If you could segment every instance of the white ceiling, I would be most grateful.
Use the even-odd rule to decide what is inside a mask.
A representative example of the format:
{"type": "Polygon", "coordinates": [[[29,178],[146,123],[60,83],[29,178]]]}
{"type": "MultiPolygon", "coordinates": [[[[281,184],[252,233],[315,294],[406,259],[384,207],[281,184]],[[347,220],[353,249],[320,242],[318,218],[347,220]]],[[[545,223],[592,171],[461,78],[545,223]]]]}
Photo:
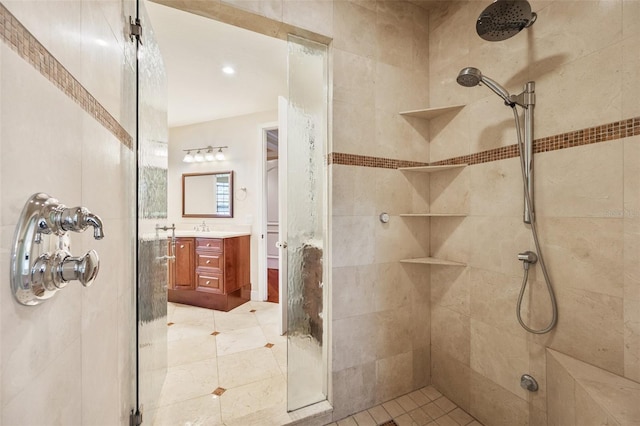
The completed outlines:
{"type": "Polygon", "coordinates": [[[173,127],[264,111],[277,109],[277,96],[287,94],[287,77],[286,72],[287,46],[285,41],[267,36],[179,10],[147,1],[145,3],[165,64],[168,80],[168,117],[169,127],[173,127]],[[231,65],[237,71],[233,76],[222,73],[222,67],[231,65]]]}

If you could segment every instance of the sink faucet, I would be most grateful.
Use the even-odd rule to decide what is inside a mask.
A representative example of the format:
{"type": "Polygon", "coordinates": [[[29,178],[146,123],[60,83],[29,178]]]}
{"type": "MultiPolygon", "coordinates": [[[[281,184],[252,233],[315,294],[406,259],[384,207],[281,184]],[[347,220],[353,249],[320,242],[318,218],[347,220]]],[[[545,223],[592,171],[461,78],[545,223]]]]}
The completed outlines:
{"type": "Polygon", "coordinates": [[[209,225],[208,227],[205,222],[204,220],[202,223],[203,224],[197,225],[194,227],[194,230],[202,232],[206,232],[210,231],[209,225]]]}

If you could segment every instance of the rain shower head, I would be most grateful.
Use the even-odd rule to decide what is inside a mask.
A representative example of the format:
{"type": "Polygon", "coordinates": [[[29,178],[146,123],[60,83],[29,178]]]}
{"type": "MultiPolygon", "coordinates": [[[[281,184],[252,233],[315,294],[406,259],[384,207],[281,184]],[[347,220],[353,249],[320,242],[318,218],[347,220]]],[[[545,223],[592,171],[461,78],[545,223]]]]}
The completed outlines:
{"type": "Polygon", "coordinates": [[[500,41],[505,40],[519,33],[521,30],[530,26],[535,22],[537,15],[532,10],[527,0],[496,0],[480,14],[476,23],[476,30],[479,36],[488,41],[500,41]]]}
{"type": "Polygon", "coordinates": [[[472,67],[466,67],[461,70],[456,80],[461,85],[465,87],[472,87],[482,83],[485,85],[504,100],[506,104],[513,107],[515,103],[507,91],[503,87],[493,80],[483,75],[479,69],[472,67]]]}

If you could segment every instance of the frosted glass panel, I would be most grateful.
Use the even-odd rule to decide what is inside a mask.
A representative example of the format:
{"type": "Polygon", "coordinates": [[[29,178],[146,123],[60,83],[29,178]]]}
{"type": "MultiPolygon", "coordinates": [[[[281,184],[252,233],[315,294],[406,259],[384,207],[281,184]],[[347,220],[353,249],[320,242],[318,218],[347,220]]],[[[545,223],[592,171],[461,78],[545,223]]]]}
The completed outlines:
{"type": "Polygon", "coordinates": [[[326,332],[323,321],[326,291],[322,279],[327,276],[325,263],[326,183],[327,95],[327,46],[289,35],[288,43],[289,55],[288,83],[289,87],[289,103],[287,113],[287,244],[288,304],[287,308],[288,364],[288,410],[294,410],[326,399],[326,332]]]}
{"type": "Polygon", "coordinates": [[[168,267],[167,260],[162,258],[167,252],[167,233],[155,231],[155,224],[165,225],[167,216],[167,188],[168,144],[166,78],[164,66],[143,2],[139,0],[139,12],[143,30],[143,45],[139,46],[138,59],[138,128],[137,148],[138,158],[138,230],[137,271],[138,275],[137,298],[138,320],[138,404],[143,410],[144,424],[153,424],[153,419],[165,378],[167,367],[167,295],[168,267]]]}

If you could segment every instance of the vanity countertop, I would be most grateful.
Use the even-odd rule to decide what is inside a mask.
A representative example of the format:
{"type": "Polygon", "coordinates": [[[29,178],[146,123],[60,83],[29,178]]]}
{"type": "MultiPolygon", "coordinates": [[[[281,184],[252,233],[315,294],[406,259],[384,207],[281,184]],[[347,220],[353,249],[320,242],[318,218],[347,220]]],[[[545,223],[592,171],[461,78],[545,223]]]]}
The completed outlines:
{"type": "Polygon", "coordinates": [[[244,231],[206,231],[184,230],[175,230],[175,237],[184,237],[207,238],[229,238],[243,236],[251,235],[251,233],[244,231]]]}

